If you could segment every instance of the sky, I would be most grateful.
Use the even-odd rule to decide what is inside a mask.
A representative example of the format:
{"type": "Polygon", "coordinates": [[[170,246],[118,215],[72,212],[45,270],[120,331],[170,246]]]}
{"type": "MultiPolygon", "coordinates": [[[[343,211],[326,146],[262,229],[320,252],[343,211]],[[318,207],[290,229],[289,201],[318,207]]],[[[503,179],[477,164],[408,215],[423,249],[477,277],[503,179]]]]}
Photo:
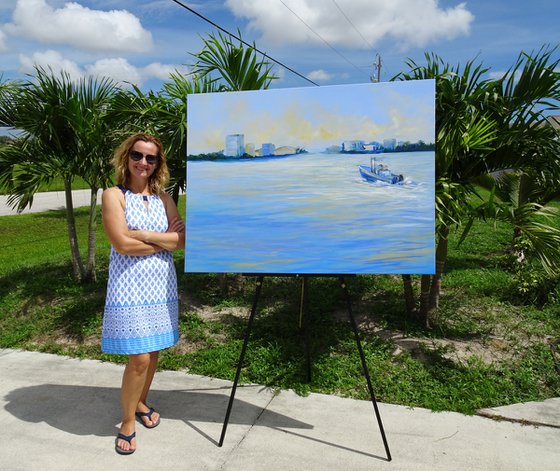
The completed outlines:
{"type": "Polygon", "coordinates": [[[420,140],[427,142],[435,142],[434,130],[435,126],[434,80],[407,81],[335,85],[271,89],[265,92],[253,91],[221,93],[196,94],[189,97],[188,115],[189,129],[189,154],[216,152],[223,150],[226,136],[230,134],[244,134],[245,144],[251,142],[258,148],[265,142],[274,143],[276,147],[285,146],[302,147],[311,152],[322,151],[345,140],[381,141],[392,138],[404,141],[416,142],[420,140]]]}
{"type": "MultiPolygon", "coordinates": [[[[273,70],[280,78],[272,83],[271,88],[281,88],[370,82],[372,76],[386,82],[400,72],[408,69],[406,62],[409,58],[423,64],[425,52],[435,52],[453,66],[474,59],[491,68],[491,74],[499,75],[512,66],[521,51],[532,52],[547,44],[560,44],[560,0],[475,0],[463,2],[452,0],[198,0],[183,3],[228,31],[241,33],[243,38],[273,58],[301,74],[303,78],[276,64],[273,70]]],[[[74,78],[90,75],[110,77],[123,84],[134,83],[144,90],[159,90],[171,71],[188,72],[194,54],[202,48],[202,39],[217,29],[172,0],[79,0],[72,2],[60,0],[1,0],[0,5],[0,73],[3,79],[20,79],[33,72],[34,64],[58,70],[63,69],[74,78]]]]}

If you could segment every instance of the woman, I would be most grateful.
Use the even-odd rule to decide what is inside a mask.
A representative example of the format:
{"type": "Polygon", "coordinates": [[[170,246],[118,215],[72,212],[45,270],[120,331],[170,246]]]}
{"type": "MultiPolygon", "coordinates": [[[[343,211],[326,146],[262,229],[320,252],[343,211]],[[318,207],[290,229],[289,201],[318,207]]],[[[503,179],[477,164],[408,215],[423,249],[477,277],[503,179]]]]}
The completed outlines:
{"type": "Polygon", "coordinates": [[[111,245],[108,283],[102,333],[102,352],[129,355],[123,376],[121,391],[122,423],[114,445],[119,454],[132,454],[136,449],[135,418],[148,428],[155,428],[160,422],[160,414],[147,405],[147,396],[156,370],[159,350],[175,345],[178,339],[178,298],[176,274],[171,251],[182,248],[185,240],[185,226],[172,199],[164,190],[168,175],[166,158],[160,140],[143,132],[127,138],[115,152],[113,159],[118,186],[105,190],[102,198],[103,224],[111,245]]]}

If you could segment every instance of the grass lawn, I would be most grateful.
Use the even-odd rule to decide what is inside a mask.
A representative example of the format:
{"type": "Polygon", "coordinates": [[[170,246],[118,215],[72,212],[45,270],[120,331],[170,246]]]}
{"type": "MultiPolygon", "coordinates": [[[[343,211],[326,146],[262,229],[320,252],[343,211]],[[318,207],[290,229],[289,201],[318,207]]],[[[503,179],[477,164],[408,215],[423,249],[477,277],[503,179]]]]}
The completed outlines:
{"type": "MultiPolygon", "coordinates": [[[[401,279],[395,276],[349,276],[347,282],[378,401],[474,414],[475,409],[560,396],[560,376],[549,344],[560,336],[560,308],[557,302],[526,302],[536,300],[520,289],[516,274],[510,270],[503,254],[510,241],[511,228],[504,225],[476,224],[469,238],[460,246],[452,239],[438,317],[431,331],[405,315],[401,279]]],[[[127,357],[101,354],[99,343],[107,273],[109,245],[99,224],[97,242],[98,282],[82,286],[72,281],[64,211],[0,217],[0,347],[27,349],[123,363],[127,357]]],[[[312,391],[366,399],[368,394],[347,313],[344,296],[335,278],[309,278],[309,304],[302,323],[300,317],[301,277],[269,277],[265,279],[241,380],[281,388],[291,388],[302,394],[312,391]],[[306,324],[308,328],[312,379],[306,380],[306,324]]],[[[181,301],[180,322],[181,342],[162,353],[160,367],[233,380],[254,291],[256,278],[237,275],[183,274],[183,252],[175,252],[181,301]]],[[[87,210],[78,210],[78,227],[85,242],[87,210]]],[[[184,197],[180,198],[180,212],[184,213],[184,197]]],[[[558,290],[558,279],[551,286],[558,290]]]]}
{"type": "MultiPolygon", "coordinates": [[[[46,185],[45,184],[41,185],[38,191],[40,192],[55,191],[65,191],[63,179],[59,178],[55,178],[50,184],[46,185]]],[[[72,189],[75,190],[86,189],[90,189],[89,185],[79,177],[76,177],[72,183],[72,189]]],[[[0,189],[0,194],[7,194],[1,188],[0,189]]]]}

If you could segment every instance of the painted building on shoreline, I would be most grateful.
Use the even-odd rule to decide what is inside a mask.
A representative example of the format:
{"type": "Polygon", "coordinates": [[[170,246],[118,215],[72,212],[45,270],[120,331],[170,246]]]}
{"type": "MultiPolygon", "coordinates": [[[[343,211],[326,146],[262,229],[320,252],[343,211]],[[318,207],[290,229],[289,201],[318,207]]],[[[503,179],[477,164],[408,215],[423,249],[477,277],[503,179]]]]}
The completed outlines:
{"type": "Polygon", "coordinates": [[[244,139],[244,134],[232,134],[226,136],[225,142],[225,146],[224,155],[230,157],[239,157],[243,156],[245,152],[244,139]]]}

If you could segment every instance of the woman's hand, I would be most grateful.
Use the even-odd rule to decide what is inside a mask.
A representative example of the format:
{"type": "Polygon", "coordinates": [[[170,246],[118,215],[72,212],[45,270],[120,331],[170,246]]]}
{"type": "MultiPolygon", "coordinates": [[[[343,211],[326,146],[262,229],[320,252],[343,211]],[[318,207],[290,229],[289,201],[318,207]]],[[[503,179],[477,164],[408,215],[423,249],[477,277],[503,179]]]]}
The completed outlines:
{"type": "Polygon", "coordinates": [[[169,224],[168,228],[166,232],[170,232],[183,233],[185,232],[185,225],[181,218],[179,217],[174,217],[169,223],[169,224]]]}
{"type": "Polygon", "coordinates": [[[146,243],[163,250],[174,250],[184,245],[184,241],[185,225],[181,218],[177,216],[172,218],[165,233],[143,230],[128,230],[128,236],[132,239],[146,243]]]}
{"type": "Polygon", "coordinates": [[[139,230],[129,230],[128,232],[128,236],[136,240],[148,243],[147,236],[147,231],[139,230]]]}

